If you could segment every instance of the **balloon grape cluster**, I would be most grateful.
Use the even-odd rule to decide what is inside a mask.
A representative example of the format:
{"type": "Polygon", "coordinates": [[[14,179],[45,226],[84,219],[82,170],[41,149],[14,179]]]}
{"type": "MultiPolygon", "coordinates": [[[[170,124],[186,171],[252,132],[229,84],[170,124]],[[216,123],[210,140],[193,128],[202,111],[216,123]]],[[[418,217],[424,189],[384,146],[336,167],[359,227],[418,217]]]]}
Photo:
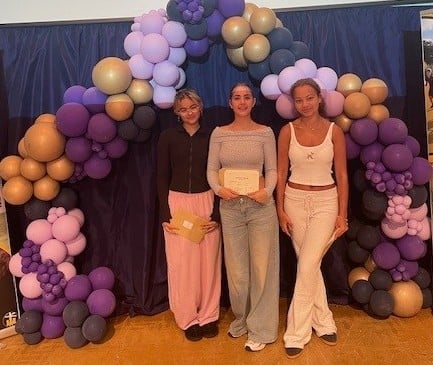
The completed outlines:
{"type": "Polygon", "coordinates": [[[201,0],[174,0],[177,4],[177,9],[182,15],[182,17],[185,23],[193,24],[197,24],[202,20],[204,12],[204,8],[201,0]]]}
{"type": "Polygon", "coordinates": [[[21,269],[24,274],[27,274],[31,272],[37,272],[38,268],[41,263],[40,246],[35,244],[32,240],[27,240],[23,242],[23,247],[19,250],[19,254],[22,258],[21,259],[21,269]]]}
{"type": "Polygon", "coordinates": [[[37,272],[37,278],[43,291],[43,297],[46,302],[51,303],[55,302],[59,298],[64,297],[64,288],[66,287],[67,281],[65,280],[64,273],[59,271],[56,264],[52,260],[48,260],[44,263],[39,265],[37,272]]]}
{"type": "Polygon", "coordinates": [[[378,192],[384,193],[388,196],[392,196],[396,194],[401,195],[406,195],[408,191],[412,189],[413,187],[412,175],[410,171],[406,171],[399,173],[393,172],[388,170],[382,162],[378,162],[370,161],[366,165],[365,177],[378,192]]]}

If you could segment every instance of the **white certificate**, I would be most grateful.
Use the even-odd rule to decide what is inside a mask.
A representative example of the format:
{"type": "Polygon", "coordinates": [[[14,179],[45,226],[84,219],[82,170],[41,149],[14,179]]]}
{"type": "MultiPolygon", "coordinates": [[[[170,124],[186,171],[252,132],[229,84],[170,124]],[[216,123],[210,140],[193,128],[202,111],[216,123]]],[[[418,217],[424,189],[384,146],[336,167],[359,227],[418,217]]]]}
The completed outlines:
{"type": "Polygon", "coordinates": [[[246,195],[250,193],[255,192],[259,190],[259,185],[260,175],[258,170],[243,169],[222,169],[222,185],[227,188],[229,188],[241,195],[246,195]]]}

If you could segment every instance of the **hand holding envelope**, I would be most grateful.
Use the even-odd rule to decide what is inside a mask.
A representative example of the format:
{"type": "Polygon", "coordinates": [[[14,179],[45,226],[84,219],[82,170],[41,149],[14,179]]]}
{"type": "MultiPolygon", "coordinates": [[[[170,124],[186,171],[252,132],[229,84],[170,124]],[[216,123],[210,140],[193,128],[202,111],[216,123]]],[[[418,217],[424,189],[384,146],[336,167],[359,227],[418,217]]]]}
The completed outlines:
{"type": "Polygon", "coordinates": [[[200,243],[203,239],[207,231],[203,229],[203,225],[209,224],[209,221],[203,218],[186,211],[182,210],[177,210],[170,221],[170,224],[176,228],[176,234],[186,238],[195,243],[200,243]]]}
{"type": "Polygon", "coordinates": [[[250,169],[235,169],[223,168],[219,170],[219,181],[222,186],[226,188],[230,189],[240,195],[247,195],[256,192],[260,189],[260,184],[261,178],[258,170],[250,169]]]}

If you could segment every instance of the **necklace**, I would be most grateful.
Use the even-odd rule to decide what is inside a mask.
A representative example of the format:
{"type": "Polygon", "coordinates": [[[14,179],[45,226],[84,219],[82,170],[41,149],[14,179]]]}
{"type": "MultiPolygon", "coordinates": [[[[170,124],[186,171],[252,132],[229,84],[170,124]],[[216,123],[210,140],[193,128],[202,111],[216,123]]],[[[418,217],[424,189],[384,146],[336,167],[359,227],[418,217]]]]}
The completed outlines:
{"type": "Polygon", "coordinates": [[[308,125],[307,123],[304,124],[306,128],[307,128],[312,131],[315,131],[321,128],[322,124],[322,122],[320,119],[316,124],[315,126],[308,125]]]}

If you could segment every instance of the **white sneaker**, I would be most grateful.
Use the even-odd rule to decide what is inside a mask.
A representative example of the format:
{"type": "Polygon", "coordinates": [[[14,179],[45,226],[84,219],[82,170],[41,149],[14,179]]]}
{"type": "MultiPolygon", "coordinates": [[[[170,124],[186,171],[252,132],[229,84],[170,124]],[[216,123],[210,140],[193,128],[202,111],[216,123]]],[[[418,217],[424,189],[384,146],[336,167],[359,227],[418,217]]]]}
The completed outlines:
{"type": "Polygon", "coordinates": [[[244,346],[247,351],[254,352],[260,351],[264,349],[266,345],[265,343],[256,342],[252,340],[247,340],[244,346]]]}

